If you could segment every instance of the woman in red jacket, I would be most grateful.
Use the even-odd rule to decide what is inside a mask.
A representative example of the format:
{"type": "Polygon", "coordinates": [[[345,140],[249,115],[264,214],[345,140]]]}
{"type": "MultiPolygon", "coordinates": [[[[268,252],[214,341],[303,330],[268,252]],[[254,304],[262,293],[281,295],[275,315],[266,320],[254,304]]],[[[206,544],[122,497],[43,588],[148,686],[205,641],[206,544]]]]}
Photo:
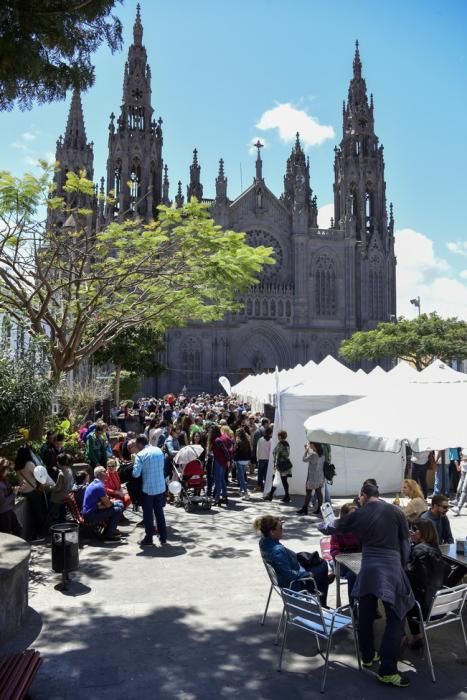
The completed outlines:
{"type": "Polygon", "coordinates": [[[117,470],[117,460],[112,458],[107,461],[106,479],[105,479],[104,485],[106,493],[110,498],[123,502],[125,510],[132,503],[129,495],[122,487],[120,477],[117,470]]]}

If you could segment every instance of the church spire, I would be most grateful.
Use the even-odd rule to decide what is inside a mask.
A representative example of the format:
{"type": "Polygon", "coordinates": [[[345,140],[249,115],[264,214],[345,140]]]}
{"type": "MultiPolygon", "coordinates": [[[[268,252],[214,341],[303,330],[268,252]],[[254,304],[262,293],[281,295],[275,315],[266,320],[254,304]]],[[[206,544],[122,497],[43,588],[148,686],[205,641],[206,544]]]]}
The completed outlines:
{"type": "Polygon", "coordinates": [[[166,206],[170,206],[169,191],[169,185],[170,185],[168,177],[168,167],[165,163],[164,168],[164,172],[162,188],[162,203],[166,206]]]}
{"type": "Polygon", "coordinates": [[[362,70],[362,65],[360,57],[359,48],[359,42],[360,41],[356,40],[355,45],[355,51],[353,63],[353,72],[354,78],[361,78],[362,70]]]}
{"type": "Polygon", "coordinates": [[[82,106],[80,93],[79,89],[74,88],[67,123],[63,141],[65,146],[71,148],[83,150],[87,147],[86,133],[85,128],[82,106]]]}
{"type": "Polygon", "coordinates": [[[137,6],[137,10],[136,17],[133,29],[134,45],[137,46],[142,46],[143,27],[142,25],[140,11],[140,5],[138,2],[137,6]]]}
{"type": "Polygon", "coordinates": [[[184,198],[182,192],[182,185],[181,181],[178,181],[178,185],[177,194],[175,198],[175,200],[176,208],[180,208],[183,207],[184,203],[184,198]]]}
{"type": "Polygon", "coordinates": [[[198,162],[198,152],[196,148],[193,151],[193,159],[192,163],[190,167],[190,182],[187,188],[187,201],[189,202],[192,197],[196,197],[198,201],[201,201],[203,196],[203,187],[200,181],[200,172],[201,168],[198,162]]]}
{"type": "Polygon", "coordinates": [[[215,182],[216,186],[216,201],[219,203],[225,203],[227,200],[227,179],[224,172],[224,160],[221,158],[219,161],[219,166],[218,175],[215,182]]]}
{"type": "MultiPolygon", "coordinates": [[[[303,211],[312,204],[312,191],[310,185],[310,168],[308,159],[306,157],[301,144],[299,132],[297,132],[295,142],[286,166],[286,174],[284,177],[284,192],[281,198],[289,209],[298,208],[303,211]]],[[[310,226],[316,226],[314,209],[312,206],[310,221],[310,226]]]]}
{"type": "Polygon", "coordinates": [[[259,182],[263,180],[262,169],[262,165],[261,150],[265,145],[258,139],[254,146],[257,150],[256,167],[256,173],[255,182],[259,182]]]}
{"type": "Polygon", "coordinates": [[[129,48],[123,76],[123,97],[119,116],[115,123],[113,114],[109,126],[109,153],[107,165],[107,191],[114,191],[116,203],[109,213],[110,219],[118,215],[119,219],[136,215],[146,220],[150,220],[154,217],[157,206],[162,202],[162,185],[163,171],[162,148],[163,140],[161,118],[157,122],[153,117],[153,109],[151,101],[151,72],[147,60],[146,50],[142,42],[143,33],[140,6],[138,3],[133,30],[133,42],[129,48]]]}

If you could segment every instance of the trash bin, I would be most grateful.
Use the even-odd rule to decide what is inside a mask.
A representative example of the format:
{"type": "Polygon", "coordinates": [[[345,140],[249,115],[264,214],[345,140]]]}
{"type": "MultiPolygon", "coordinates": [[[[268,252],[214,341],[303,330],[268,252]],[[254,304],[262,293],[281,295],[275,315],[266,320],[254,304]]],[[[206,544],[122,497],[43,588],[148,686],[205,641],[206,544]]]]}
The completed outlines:
{"type": "Polygon", "coordinates": [[[71,571],[76,571],[79,567],[79,524],[72,522],[67,523],[61,523],[51,526],[50,530],[52,534],[52,570],[57,573],[62,573],[65,575],[71,571]]]}

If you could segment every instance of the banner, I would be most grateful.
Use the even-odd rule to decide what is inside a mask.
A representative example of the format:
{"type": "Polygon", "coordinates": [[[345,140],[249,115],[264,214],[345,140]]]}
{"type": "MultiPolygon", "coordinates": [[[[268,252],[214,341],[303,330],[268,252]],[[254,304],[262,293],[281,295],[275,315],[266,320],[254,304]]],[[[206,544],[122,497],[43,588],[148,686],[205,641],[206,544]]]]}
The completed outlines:
{"type": "Polygon", "coordinates": [[[231,394],[231,385],[229,380],[224,376],[223,376],[219,378],[219,382],[229,397],[231,394]]]}

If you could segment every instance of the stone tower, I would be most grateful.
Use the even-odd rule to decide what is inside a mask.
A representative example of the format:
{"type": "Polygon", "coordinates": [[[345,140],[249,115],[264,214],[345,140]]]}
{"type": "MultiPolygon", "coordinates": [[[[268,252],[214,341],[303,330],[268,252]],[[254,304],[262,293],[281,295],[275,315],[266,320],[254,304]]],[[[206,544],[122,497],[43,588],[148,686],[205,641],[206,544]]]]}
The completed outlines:
{"type": "Polygon", "coordinates": [[[146,220],[153,219],[155,207],[161,203],[163,196],[162,188],[163,174],[162,147],[162,119],[155,121],[152,117],[154,111],[151,104],[151,72],[147,60],[146,50],[142,43],[143,30],[139,4],[133,30],[133,43],[129,48],[127,61],[125,65],[123,85],[123,97],[120,114],[115,125],[115,115],[111,113],[109,128],[107,174],[107,192],[114,192],[115,204],[108,207],[106,218],[109,223],[115,217],[120,220],[133,216],[140,216],[146,220]]]}
{"type": "MultiPolygon", "coordinates": [[[[88,179],[93,180],[93,143],[87,142],[81,99],[79,90],[75,89],[73,93],[67,122],[64,136],[60,136],[56,144],[55,160],[61,165],[54,176],[55,194],[63,196],[68,207],[90,207],[89,196],[66,193],[62,188],[66,183],[66,172],[77,172],[84,170],[88,179]]],[[[62,226],[66,215],[63,211],[57,212],[49,210],[48,215],[48,226],[62,226]]]]}
{"type": "Polygon", "coordinates": [[[386,185],[384,177],[384,149],[375,133],[373,94],[368,102],[365,80],[362,76],[362,65],[357,40],[353,64],[353,76],[350,82],[347,103],[343,103],[343,134],[340,146],[335,148],[334,217],[334,227],[345,230],[348,262],[355,269],[355,289],[354,304],[350,305],[349,297],[346,317],[351,325],[354,319],[356,329],[365,329],[374,326],[377,322],[389,319],[396,314],[395,299],[395,267],[392,204],[388,223],[386,200],[386,185]]]}

